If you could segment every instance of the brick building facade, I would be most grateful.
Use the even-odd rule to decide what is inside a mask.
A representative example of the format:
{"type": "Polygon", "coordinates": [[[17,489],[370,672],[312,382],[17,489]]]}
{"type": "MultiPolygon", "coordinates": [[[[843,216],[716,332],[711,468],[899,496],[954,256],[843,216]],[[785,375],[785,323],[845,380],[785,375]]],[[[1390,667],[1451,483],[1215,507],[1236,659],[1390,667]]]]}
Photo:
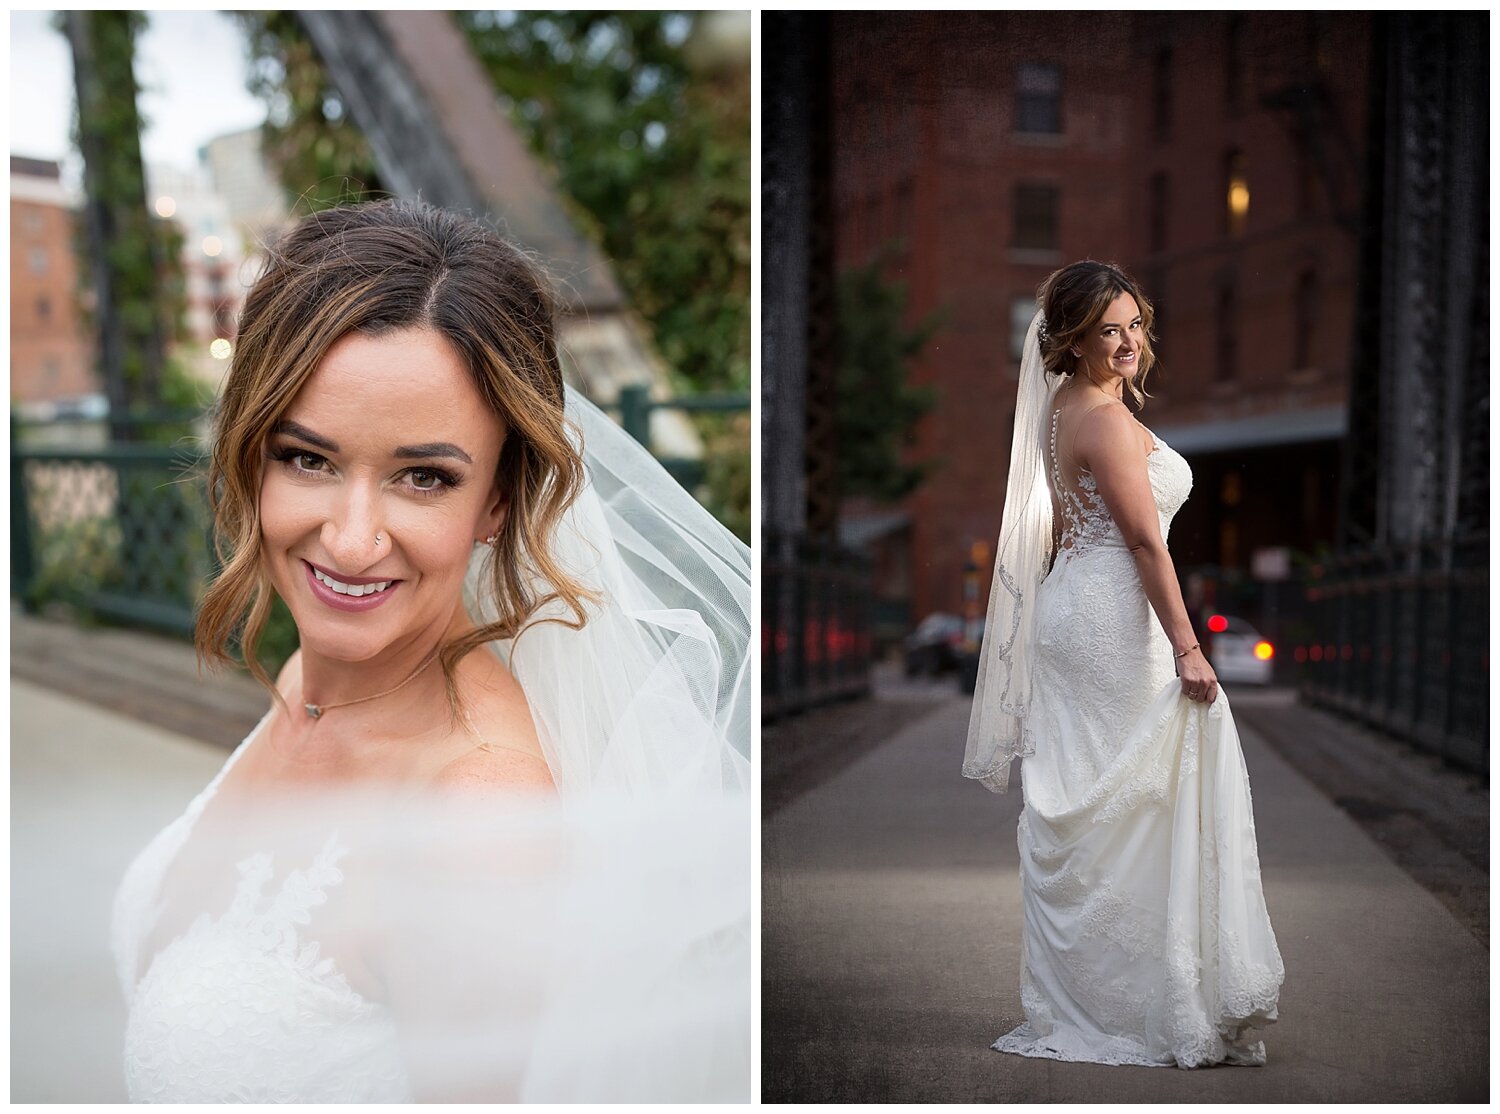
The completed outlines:
{"type": "MultiPolygon", "coordinates": [[[[903,504],[905,531],[886,533],[880,565],[908,571],[883,589],[906,593],[910,618],[960,609],[964,567],[979,546],[986,560],[998,532],[1011,436],[1019,348],[1039,284],[1053,269],[1080,258],[1117,260],[1133,272],[1160,308],[1160,357],[1144,420],[1187,456],[1196,471],[1195,494],[1173,531],[1178,567],[1208,563],[1243,569],[1260,546],[1312,547],[1332,538],[1337,488],[1336,465],[1348,384],[1364,112],[1367,24],[1359,14],[1155,14],[1005,12],[831,16],[831,87],[839,264],[856,266],[893,243],[889,275],[907,284],[913,321],[939,311],[944,324],[914,368],[914,380],[937,387],[938,406],[921,424],[914,455],[940,464],[932,478],[903,504]]],[[[845,537],[870,536],[875,510],[846,507],[845,537]]]]}
{"type": "Polygon", "coordinates": [[[10,321],[10,396],[13,403],[31,403],[92,395],[101,390],[93,364],[93,349],[80,312],[73,238],[77,201],[62,184],[57,162],[12,156],[10,168],[10,321]]]}

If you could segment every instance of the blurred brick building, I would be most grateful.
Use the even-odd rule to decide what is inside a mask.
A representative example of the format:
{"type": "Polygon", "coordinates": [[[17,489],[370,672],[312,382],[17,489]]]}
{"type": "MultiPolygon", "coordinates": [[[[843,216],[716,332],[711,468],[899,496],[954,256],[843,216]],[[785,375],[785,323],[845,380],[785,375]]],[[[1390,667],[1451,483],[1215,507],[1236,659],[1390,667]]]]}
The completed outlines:
{"type": "Polygon", "coordinates": [[[838,263],[853,266],[895,243],[889,274],[907,284],[913,321],[938,310],[945,324],[918,361],[914,379],[938,388],[938,406],[922,423],[914,456],[940,462],[936,474],[899,509],[845,506],[843,535],[868,549],[886,572],[877,593],[905,597],[912,622],[935,610],[959,611],[965,563],[990,556],[1003,503],[1019,349],[1040,282],[1056,267],[1080,258],[1112,259],[1133,271],[1159,306],[1160,357],[1144,420],[1187,456],[1196,473],[1195,494],[1172,531],[1179,568],[1205,563],[1247,569],[1256,549],[1332,543],[1337,506],[1337,444],[1345,426],[1365,117],[1368,24],[1359,13],[1003,13],[857,14],[830,16],[831,116],[838,263]]]}
{"type": "Polygon", "coordinates": [[[80,315],[73,235],[78,201],[63,184],[57,162],[10,156],[10,395],[12,402],[24,404],[83,397],[101,390],[93,367],[93,346],[80,315]]]}

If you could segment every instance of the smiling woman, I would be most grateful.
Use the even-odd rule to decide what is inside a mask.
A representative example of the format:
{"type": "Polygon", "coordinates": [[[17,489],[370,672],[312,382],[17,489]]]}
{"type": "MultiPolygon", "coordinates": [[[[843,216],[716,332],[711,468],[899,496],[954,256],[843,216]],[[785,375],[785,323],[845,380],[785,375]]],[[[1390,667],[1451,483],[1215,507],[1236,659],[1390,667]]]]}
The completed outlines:
{"type": "Polygon", "coordinates": [[[218,414],[210,475],[223,571],[204,599],[197,635],[201,655],[222,663],[236,639],[248,665],[274,595],[288,604],[301,646],[270,687],[275,704],[210,785],[135,861],[117,897],[113,941],[130,1010],[126,1065],[132,1098],[162,1101],[375,1101],[531,1098],[744,1099],[748,1083],[748,553],[623,432],[563,386],[547,289],[525,256],[475,222],[422,204],[382,202],[307,217],[281,244],[246,302],[235,359],[218,414]],[[597,1037],[599,1019],[614,1016],[614,1039],[597,1037]]]}

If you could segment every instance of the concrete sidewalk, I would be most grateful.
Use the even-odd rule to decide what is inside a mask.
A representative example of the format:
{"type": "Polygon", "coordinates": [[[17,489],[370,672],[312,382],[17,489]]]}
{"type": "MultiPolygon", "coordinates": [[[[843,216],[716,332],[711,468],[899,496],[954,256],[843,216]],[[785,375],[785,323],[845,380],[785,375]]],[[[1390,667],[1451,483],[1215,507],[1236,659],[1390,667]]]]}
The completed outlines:
{"type": "Polygon", "coordinates": [[[764,1101],[1200,1102],[1485,1101],[1489,1077],[1488,953],[1439,902],[1402,872],[1358,827],[1237,719],[1251,779],[1266,898],[1286,966],[1279,1023],[1267,1031],[1268,1067],[1196,1071],[1107,1067],[1020,1058],[989,1051],[989,1043],[1021,1021],[1018,984],[1021,917],[1015,829],[1021,802],[1019,790],[997,798],[958,776],[970,702],[954,698],[763,822],[762,1076],[764,1101]]]}
{"type": "Polygon", "coordinates": [[[222,746],[194,740],[13,677],[11,691],[11,1102],[124,1102],[125,1094],[121,1055],[126,1011],[107,948],[112,895],[131,859],[162,826],[174,819],[221,766],[227,754],[222,746]]]}

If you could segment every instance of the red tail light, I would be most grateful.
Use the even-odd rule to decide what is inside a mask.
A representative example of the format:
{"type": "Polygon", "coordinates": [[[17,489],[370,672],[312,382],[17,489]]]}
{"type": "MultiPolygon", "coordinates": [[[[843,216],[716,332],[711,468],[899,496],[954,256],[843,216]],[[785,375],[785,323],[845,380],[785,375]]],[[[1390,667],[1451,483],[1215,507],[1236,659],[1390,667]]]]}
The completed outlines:
{"type": "Polygon", "coordinates": [[[1216,633],[1221,633],[1227,630],[1227,618],[1222,615],[1212,615],[1208,621],[1208,627],[1211,632],[1216,633]]]}

